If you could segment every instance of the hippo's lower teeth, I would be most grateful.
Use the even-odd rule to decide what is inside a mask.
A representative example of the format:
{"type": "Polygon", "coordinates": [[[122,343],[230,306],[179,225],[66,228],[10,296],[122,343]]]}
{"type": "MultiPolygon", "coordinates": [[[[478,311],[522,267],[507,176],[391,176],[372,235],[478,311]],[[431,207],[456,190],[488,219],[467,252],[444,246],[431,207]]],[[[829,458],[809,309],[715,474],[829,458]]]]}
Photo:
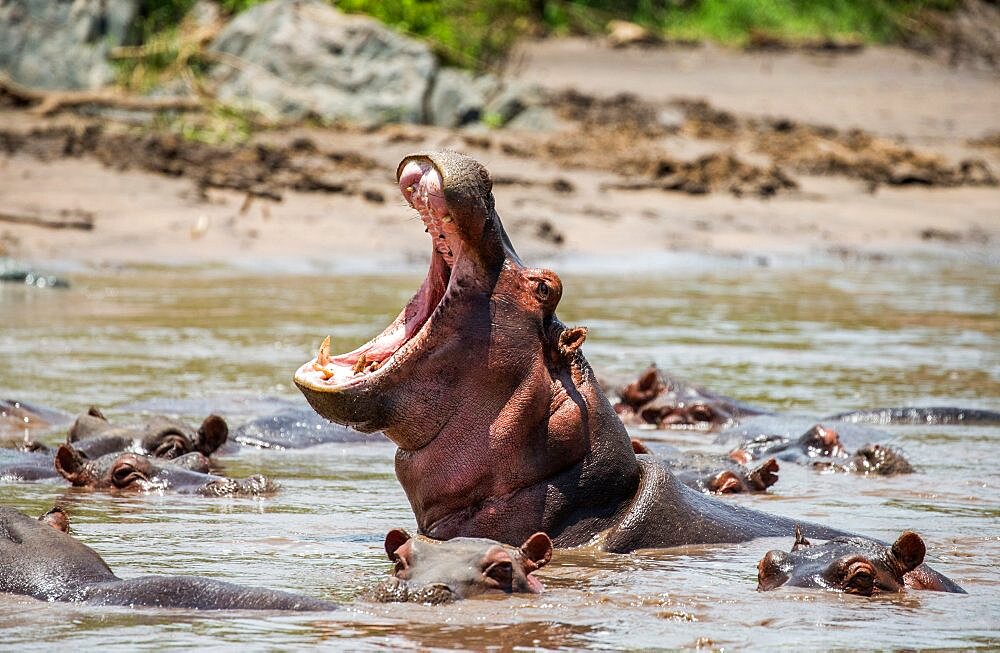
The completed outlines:
{"type": "Polygon", "coordinates": [[[319,349],[316,360],[317,364],[324,367],[330,363],[330,336],[327,336],[323,341],[319,349]]]}
{"type": "Polygon", "coordinates": [[[352,368],[355,375],[359,374],[364,370],[367,363],[366,354],[362,353],[352,368]]]}

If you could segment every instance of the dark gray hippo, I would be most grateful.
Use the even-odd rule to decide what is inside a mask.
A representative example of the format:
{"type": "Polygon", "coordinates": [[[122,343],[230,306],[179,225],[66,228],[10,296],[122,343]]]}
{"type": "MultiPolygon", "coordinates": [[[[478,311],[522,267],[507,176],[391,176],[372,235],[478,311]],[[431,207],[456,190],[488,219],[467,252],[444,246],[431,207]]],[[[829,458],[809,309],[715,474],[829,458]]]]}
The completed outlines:
{"type": "Polygon", "coordinates": [[[0,592],[30,596],[43,601],[59,601],[101,606],[180,608],[204,610],[234,609],[248,610],[324,611],[337,609],[337,604],[307,596],[256,587],[238,585],[205,578],[178,575],[150,576],[128,579],[118,578],[96,552],[66,533],[68,521],[62,511],[51,511],[38,520],[6,506],[0,506],[0,592]]]}
{"type": "Polygon", "coordinates": [[[61,478],[53,463],[53,453],[46,451],[25,451],[18,449],[0,448],[0,482],[36,481],[61,478]]]}
{"type": "Polygon", "coordinates": [[[866,444],[852,451],[841,442],[839,431],[817,423],[796,439],[778,435],[760,435],[742,442],[729,453],[733,461],[743,464],[747,464],[766,457],[811,466],[820,470],[885,476],[911,473],[915,471],[901,451],[894,447],[877,443],[866,444]]]}
{"type": "MultiPolygon", "coordinates": [[[[790,553],[774,549],[765,554],[758,565],[758,591],[768,591],[783,586],[819,588],[866,596],[903,591],[907,587],[906,574],[922,564],[926,551],[924,542],[915,532],[905,531],[890,547],[864,538],[850,537],[839,537],[817,545],[812,544],[798,532],[790,553]]],[[[924,585],[918,589],[955,592],[954,588],[947,585],[924,585]]]]}
{"type": "Polygon", "coordinates": [[[329,421],[319,416],[308,406],[287,408],[271,414],[252,419],[242,424],[233,431],[231,440],[243,446],[270,449],[298,449],[332,443],[348,443],[365,442],[383,439],[377,436],[361,433],[357,431],[329,421]]]}
{"type": "MultiPolygon", "coordinates": [[[[302,595],[187,576],[149,576],[125,580],[118,578],[96,552],[69,535],[69,517],[58,507],[35,520],[11,508],[0,505],[0,592],[31,596],[41,600],[103,605],[163,608],[320,611],[337,609],[336,604],[302,595]]],[[[363,597],[380,602],[414,602],[434,604],[485,594],[539,593],[543,585],[531,574],[549,562],[553,547],[548,537],[539,532],[517,549],[491,540],[463,538],[442,542],[412,537],[395,528],[385,537],[385,550],[395,565],[391,576],[363,597]]]]}
{"type": "Polygon", "coordinates": [[[412,602],[438,604],[485,594],[540,593],[543,585],[531,575],[550,561],[553,549],[551,540],[543,533],[537,533],[528,538],[520,547],[505,545],[493,540],[478,538],[456,538],[446,541],[438,541],[418,536],[413,538],[403,530],[395,529],[386,534],[385,550],[394,567],[391,577],[373,590],[368,598],[381,602],[412,602]]]}
{"type": "Polygon", "coordinates": [[[169,459],[195,452],[208,456],[212,454],[226,442],[229,432],[227,422],[218,415],[209,415],[196,430],[182,421],[164,416],[154,415],[137,424],[118,426],[112,425],[98,408],[92,406],[87,413],[80,415],[69,429],[67,441],[89,458],[96,458],[108,454],[123,451],[129,451],[143,455],[169,459]]]}

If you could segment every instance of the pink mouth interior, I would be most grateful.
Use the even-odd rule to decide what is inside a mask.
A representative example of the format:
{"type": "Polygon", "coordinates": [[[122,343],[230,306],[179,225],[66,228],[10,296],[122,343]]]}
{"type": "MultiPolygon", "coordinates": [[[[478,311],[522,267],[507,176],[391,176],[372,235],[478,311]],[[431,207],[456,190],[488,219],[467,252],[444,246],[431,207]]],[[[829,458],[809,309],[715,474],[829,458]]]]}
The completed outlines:
{"type": "Polygon", "coordinates": [[[417,210],[432,240],[434,248],[428,273],[420,288],[392,323],[381,333],[360,347],[350,352],[333,356],[321,350],[317,357],[300,368],[296,376],[314,385],[338,386],[378,371],[399,352],[405,350],[429,319],[445,295],[457,253],[461,245],[443,193],[441,175],[429,161],[412,158],[403,168],[399,177],[399,188],[410,206],[417,210]]]}

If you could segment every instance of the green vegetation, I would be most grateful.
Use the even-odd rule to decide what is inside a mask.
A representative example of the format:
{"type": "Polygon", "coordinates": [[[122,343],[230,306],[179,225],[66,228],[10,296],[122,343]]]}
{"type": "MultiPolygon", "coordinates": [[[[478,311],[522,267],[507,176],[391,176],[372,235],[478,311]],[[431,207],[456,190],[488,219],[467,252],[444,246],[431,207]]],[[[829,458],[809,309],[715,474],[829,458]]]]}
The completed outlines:
{"type": "MultiPolygon", "coordinates": [[[[502,68],[514,43],[525,36],[551,34],[603,34],[610,19],[634,21],[668,38],[688,40],[711,40],[732,45],[744,45],[763,38],[793,43],[826,39],[843,39],[871,43],[895,42],[921,29],[923,11],[951,11],[959,0],[337,0],[333,3],[344,12],[368,14],[396,29],[429,42],[446,63],[481,70],[502,68]]],[[[182,20],[196,0],[163,0],[147,3],[133,42],[143,44],[144,56],[123,58],[119,64],[123,86],[142,91],[184,69],[197,76],[205,66],[182,20]]],[[[264,0],[217,0],[224,13],[236,14],[264,0]]]]}
{"type": "Polygon", "coordinates": [[[667,36],[688,39],[709,39],[731,44],[745,44],[757,34],[765,34],[792,41],[825,38],[848,37],[864,42],[885,43],[897,40],[914,27],[915,18],[924,9],[951,9],[955,3],[951,0],[701,0],[682,7],[672,7],[651,16],[667,36]]]}
{"type": "Polygon", "coordinates": [[[246,143],[260,126],[251,114],[237,108],[214,102],[209,111],[199,114],[180,114],[166,113],[158,115],[149,128],[151,132],[158,133],[169,132],[174,133],[186,140],[215,145],[236,145],[246,143]]]}
{"type": "Polygon", "coordinates": [[[346,12],[368,14],[403,32],[426,39],[446,62],[469,68],[494,68],[501,65],[513,44],[538,25],[532,5],[539,3],[526,0],[338,0],[335,6],[346,12]]]}

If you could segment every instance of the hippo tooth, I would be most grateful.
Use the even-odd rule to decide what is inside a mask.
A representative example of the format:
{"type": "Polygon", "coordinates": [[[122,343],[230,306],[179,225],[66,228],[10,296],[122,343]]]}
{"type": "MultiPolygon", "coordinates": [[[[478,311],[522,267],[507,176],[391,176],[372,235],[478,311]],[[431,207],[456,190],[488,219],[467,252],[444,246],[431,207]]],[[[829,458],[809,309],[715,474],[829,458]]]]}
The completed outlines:
{"type": "Polygon", "coordinates": [[[450,223],[454,220],[453,219],[450,215],[446,214],[440,218],[442,222],[446,223],[450,223]]]}
{"type": "Polygon", "coordinates": [[[353,367],[353,372],[355,375],[361,373],[364,369],[367,363],[366,354],[362,353],[353,367]]]}
{"type": "Polygon", "coordinates": [[[328,335],[323,341],[319,349],[317,356],[317,363],[322,366],[327,366],[330,362],[330,345],[331,339],[328,335]]]}

